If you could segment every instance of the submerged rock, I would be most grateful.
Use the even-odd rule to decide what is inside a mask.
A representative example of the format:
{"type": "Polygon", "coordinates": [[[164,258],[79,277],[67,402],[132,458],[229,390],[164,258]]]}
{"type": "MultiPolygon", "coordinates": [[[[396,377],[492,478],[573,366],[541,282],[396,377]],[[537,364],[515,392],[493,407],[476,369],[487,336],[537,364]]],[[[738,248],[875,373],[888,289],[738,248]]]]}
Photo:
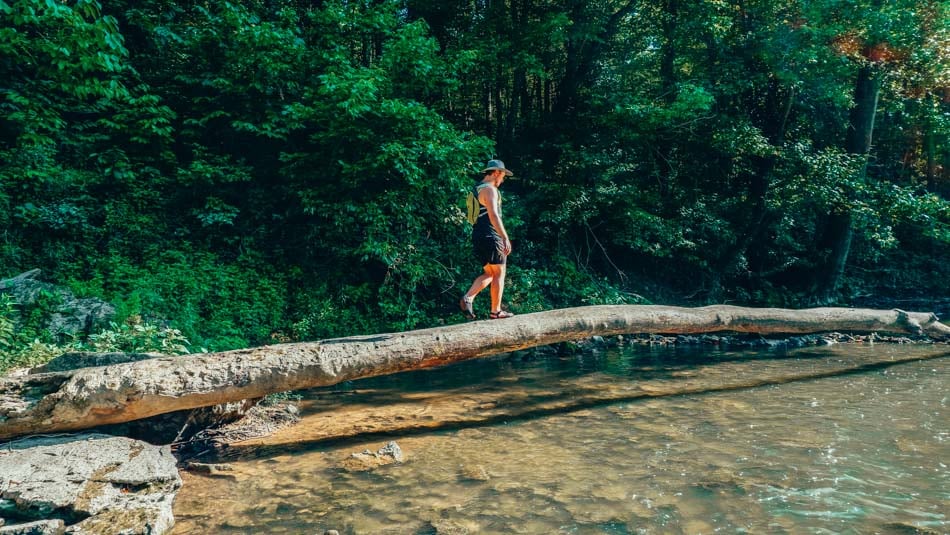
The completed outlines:
{"type": "Polygon", "coordinates": [[[343,469],[351,472],[366,471],[391,464],[398,463],[402,463],[404,459],[402,451],[396,442],[391,441],[375,453],[368,450],[352,454],[342,462],[343,469]]]}
{"type": "Polygon", "coordinates": [[[925,527],[918,526],[910,523],[896,522],[892,522],[884,524],[882,533],[890,535],[938,535],[940,532],[936,530],[925,527]]]}
{"type": "Polygon", "coordinates": [[[229,464],[204,463],[196,462],[188,462],[184,464],[183,468],[191,472],[204,474],[212,476],[216,476],[235,477],[229,472],[233,472],[234,468],[229,464]]]}
{"type": "MultiPolygon", "coordinates": [[[[161,534],[173,527],[172,503],[181,483],[169,446],[153,446],[137,440],[98,434],[83,434],[59,437],[32,438],[9,443],[0,452],[0,508],[8,518],[59,520],[69,525],[66,529],[70,533],[161,534]]],[[[4,530],[18,526],[3,526],[4,530]]]]}
{"type": "Polygon", "coordinates": [[[456,521],[448,519],[440,519],[429,522],[436,535],[468,535],[475,532],[468,527],[456,521]]]}
{"type": "Polygon", "coordinates": [[[484,467],[480,465],[474,466],[463,466],[460,470],[459,479],[463,481],[486,481],[490,480],[490,475],[484,467]]]}

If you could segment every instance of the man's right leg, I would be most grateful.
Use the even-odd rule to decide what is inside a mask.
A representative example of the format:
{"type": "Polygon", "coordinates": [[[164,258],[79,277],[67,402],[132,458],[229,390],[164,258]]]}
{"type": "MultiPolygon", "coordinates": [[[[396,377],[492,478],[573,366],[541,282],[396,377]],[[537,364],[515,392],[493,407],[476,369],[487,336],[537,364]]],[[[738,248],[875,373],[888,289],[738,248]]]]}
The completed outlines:
{"type": "Polygon", "coordinates": [[[486,273],[491,275],[490,287],[491,301],[491,312],[499,312],[501,308],[505,280],[506,268],[506,264],[489,264],[485,266],[486,273]]]}

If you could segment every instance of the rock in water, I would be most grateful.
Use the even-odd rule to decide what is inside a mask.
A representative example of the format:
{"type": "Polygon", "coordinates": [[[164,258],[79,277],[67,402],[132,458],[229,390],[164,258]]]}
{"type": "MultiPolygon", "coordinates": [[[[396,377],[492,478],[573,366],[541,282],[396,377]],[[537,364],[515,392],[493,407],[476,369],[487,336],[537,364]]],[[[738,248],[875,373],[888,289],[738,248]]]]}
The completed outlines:
{"type": "Polygon", "coordinates": [[[463,466],[460,471],[460,480],[465,481],[490,481],[490,476],[485,468],[479,464],[475,466],[463,466]]]}
{"type": "Polygon", "coordinates": [[[368,450],[358,453],[351,454],[348,458],[343,461],[342,465],[344,469],[351,472],[355,472],[371,470],[381,466],[403,462],[404,457],[401,449],[395,441],[391,441],[374,453],[368,450]]]}
{"type": "Polygon", "coordinates": [[[382,457],[390,457],[396,462],[403,462],[403,457],[402,450],[395,441],[389,441],[384,447],[377,451],[377,456],[382,457]]]}
{"type": "Polygon", "coordinates": [[[184,465],[185,469],[195,473],[200,473],[215,477],[236,477],[229,472],[233,472],[233,466],[226,464],[214,464],[194,462],[189,462],[184,465]]]}
{"type": "Polygon", "coordinates": [[[82,434],[57,437],[30,438],[5,444],[0,451],[0,510],[11,512],[18,518],[48,519],[58,518],[67,522],[69,533],[88,534],[160,534],[169,531],[174,523],[172,504],[181,481],[169,446],[155,446],[136,440],[99,434],[82,434]]]}
{"type": "Polygon", "coordinates": [[[441,519],[430,522],[432,529],[435,531],[436,535],[469,535],[478,531],[477,530],[473,531],[467,527],[459,523],[449,519],[441,519]]]}

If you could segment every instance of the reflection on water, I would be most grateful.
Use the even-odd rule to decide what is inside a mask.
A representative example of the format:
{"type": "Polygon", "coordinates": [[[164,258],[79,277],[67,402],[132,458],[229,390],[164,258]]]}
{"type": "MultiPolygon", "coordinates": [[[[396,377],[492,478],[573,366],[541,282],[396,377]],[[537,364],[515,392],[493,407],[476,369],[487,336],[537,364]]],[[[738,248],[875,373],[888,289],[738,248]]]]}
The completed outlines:
{"type": "Polygon", "coordinates": [[[947,346],[852,345],[787,352],[689,352],[632,348],[569,357],[517,355],[472,361],[438,369],[359,381],[305,393],[302,423],[264,439],[235,446],[221,460],[234,465],[225,479],[188,474],[175,506],[176,533],[320,533],[329,528],[344,533],[539,533],[883,533],[950,533],[950,426],[948,420],[950,361],[947,346]],[[397,440],[407,460],[366,472],[346,472],[340,465],[351,453],[379,448],[389,440],[397,440]],[[928,359],[893,365],[898,359],[928,359]]]}

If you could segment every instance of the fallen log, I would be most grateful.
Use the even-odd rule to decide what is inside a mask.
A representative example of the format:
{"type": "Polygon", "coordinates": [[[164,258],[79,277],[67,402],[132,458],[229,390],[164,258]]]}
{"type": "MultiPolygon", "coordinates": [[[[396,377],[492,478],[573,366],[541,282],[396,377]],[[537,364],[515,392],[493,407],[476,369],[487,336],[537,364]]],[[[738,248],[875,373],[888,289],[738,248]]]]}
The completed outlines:
{"type": "Polygon", "coordinates": [[[332,385],[344,381],[442,365],[453,362],[593,336],[640,333],[681,334],[728,332],[768,334],[799,334],[834,331],[904,333],[950,341],[950,328],[940,323],[934,314],[887,310],[824,308],[797,310],[766,308],[758,309],[719,305],[697,308],[637,305],[579,307],[522,315],[499,321],[480,321],[414,331],[285,344],[216,353],[160,358],[65,372],[46,373],[0,380],[0,440],[28,434],[70,431],[135,420],[169,412],[220,404],[284,391],[332,385]]]}

